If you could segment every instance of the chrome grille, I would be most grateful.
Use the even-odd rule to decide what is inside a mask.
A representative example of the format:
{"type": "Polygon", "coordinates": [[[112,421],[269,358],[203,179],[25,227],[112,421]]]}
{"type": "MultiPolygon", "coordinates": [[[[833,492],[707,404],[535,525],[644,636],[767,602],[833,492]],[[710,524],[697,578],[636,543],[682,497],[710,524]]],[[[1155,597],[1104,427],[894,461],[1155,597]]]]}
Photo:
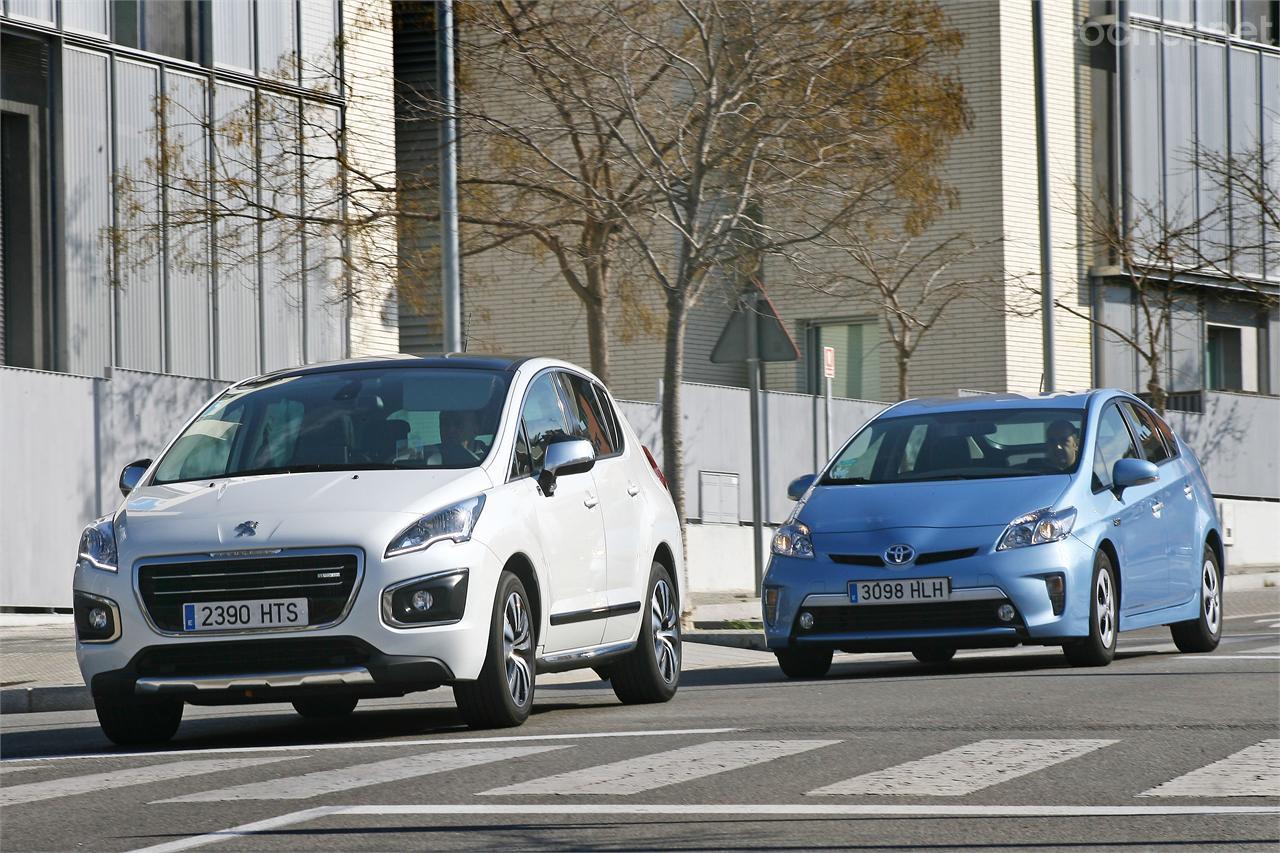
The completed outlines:
{"type": "Polygon", "coordinates": [[[344,613],[355,590],[359,573],[359,558],[353,554],[308,554],[193,561],[179,561],[142,565],[138,571],[139,594],[153,623],[162,631],[182,632],[182,604],[192,602],[231,602],[244,600],[305,597],[308,601],[308,626],[321,626],[337,622],[344,613]]]}

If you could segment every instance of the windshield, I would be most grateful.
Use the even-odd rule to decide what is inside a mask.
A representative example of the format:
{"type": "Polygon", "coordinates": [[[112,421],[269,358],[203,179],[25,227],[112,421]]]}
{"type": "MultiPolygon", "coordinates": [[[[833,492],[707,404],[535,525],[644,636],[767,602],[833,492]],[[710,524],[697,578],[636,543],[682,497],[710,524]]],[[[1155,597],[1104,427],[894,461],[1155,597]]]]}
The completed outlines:
{"type": "Polygon", "coordinates": [[[492,448],[510,378],[503,372],[471,369],[399,368],[331,372],[293,376],[228,390],[186,429],[159,463],[155,484],[245,475],[332,470],[472,468],[480,464],[492,448]]]}
{"type": "Polygon", "coordinates": [[[1055,409],[1033,408],[953,412],[878,419],[865,426],[843,450],[825,474],[822,484],[847,484],[1001,478],[1075,472],[1078,465],[1084,413],[1081,409],[1055,409]]]}

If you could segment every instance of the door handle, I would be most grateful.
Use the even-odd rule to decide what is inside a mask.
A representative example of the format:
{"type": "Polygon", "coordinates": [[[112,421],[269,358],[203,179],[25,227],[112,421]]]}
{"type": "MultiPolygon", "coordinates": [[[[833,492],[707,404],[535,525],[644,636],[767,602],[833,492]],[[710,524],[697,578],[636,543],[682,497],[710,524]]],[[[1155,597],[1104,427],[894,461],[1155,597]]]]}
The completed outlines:
{"type": "Polygon", "coordinates": [[[628,495],[633,497],[637,496],[640,490],[637,484],[633,483],[629,483],[627,489],[628,495]]]}
{"type": "Polygon", "coordinates": [[[1151,506],[1151,510],[1154,516],[1159,517],[1160,514],[1165,505],[1159,500],[1153,502],[1151,506]]]}
{"type": "Polygon", "coordinates": [[[598,497],[593,494],[588,494],[584,501],[584,506],[588,508],[594,508],[598,503],[598,497]]]}
{"type": "Polygon", "coordinates": [[[1185,497],[1190,500],[1194,498],[1194,491],[1193,487],[1189,484],[1184,485],[1183,492],[1185,497]]]}

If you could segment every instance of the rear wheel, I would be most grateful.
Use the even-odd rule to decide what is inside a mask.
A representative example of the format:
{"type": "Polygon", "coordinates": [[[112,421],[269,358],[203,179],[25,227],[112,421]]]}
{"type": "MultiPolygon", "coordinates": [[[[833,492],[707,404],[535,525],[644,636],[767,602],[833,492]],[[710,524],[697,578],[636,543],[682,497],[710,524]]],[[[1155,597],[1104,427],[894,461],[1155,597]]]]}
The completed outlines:
{"type": "Polygon", "coordinates": [[[183,713],[183,701],[176,699],[139,699],[131,697],[108,697],[94,696],[95,709],[103,732],[114,744],[123,745],[160,744],[171,739],[179,727],[183,713]]]}
{"type": "Polygon", "coordinates": [[[682,645],[679,625],[680,607],[672,581],[665,567],[656,562],[652,565],[648,589],[648,609],[642,623],[637,648],[608,668],[607,672],[616,695],[624,704],[637,704],[665,702],[671,699],[677,691],[681,671],[682,645]]]}
{"type": "Polygon", "coordinates": [[[335,718],[344,717],[351,714],[358,704],[358,698],[350,695],[334,695],[310,697],[294,700],[292,704],[298,714],[305,718],[335,718]]]}
{"type": "Polygon", "coordinates": [[[1089,628],[1089,636],[1063,646],[1065,657],[1073,666],[1105,666],[1113,660],[1118,636],[1118,613],[1119,599],[1115,578],[1114,568],[1106,551],[1099,550],[1096,557],[1091,584],[1089,628]]]}
{"type": "Polygon", "coordinates": [[[953,659],[957,651],[954,647],[934,646],[929,646],[913,649],[912,653],[918,662],[929,664],[941,664],[946,663],[953,659]]]}
{"type": "Polygon", "coordinates": [[[468,724],[477,728],[518,726],[526,720],[531,710],[535,686],[534,630],[530,616],[527,593],[521,581],[514,574],[504,571],[499,581],[491,618],[490,635],[486,659],[478,679],[472,682],[459,682],[453,686],[454,697],[461,715],[468,724]]]}
{"type": "Polygon", "coordinates": [[[775,652],[780,667],[785,675],[790,678],[820,678],[826,675],[830,668],[832,661],[833,653],[831,649],[780,649],[775,652]]]}
{"type": "Polygon", "coordinates": [[[1201,653],[1214,651],[1219,643],[1222,626],[1222,573],[1216,553],[1211,547],[1205,546],[1200,575],[1200,613],[1196,619],[1170,625],[1173,640],[1178,649],[1185,653],[1201,653]]]}

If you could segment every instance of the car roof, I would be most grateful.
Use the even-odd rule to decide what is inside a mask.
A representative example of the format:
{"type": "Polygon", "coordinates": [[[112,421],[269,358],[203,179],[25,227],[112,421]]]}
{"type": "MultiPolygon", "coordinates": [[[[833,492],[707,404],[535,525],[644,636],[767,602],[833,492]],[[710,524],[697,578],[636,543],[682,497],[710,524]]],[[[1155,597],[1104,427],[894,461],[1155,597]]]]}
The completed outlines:
{"type": "Polygon", "coordinates": [[[362,357],[305,365],[278,370],[244,380],[240,385],[251,386],[288,377],[369,369],[428,368],[473,369],[514,373],[523,366],[530,365],[536,368],[555,366],[575,370],[590,376],[589,371],[567,362],[542,357],[464,353],[437,353],[424,355],[398,354],[362,357]]]}
{"type": "Polygon", "coordinates": [[[910,399],[893,406],[884,416],[892,417],[949,412],[979,411],[997,409],[1019,409],[1034,408],[1057,409],[1086,409],[1093,398],[1108,392],[1098,390],[1079,392],[1061,392],[1049,394],[1024,394],[1011,392],[1007,393],[940,396],[910,399]]]}

